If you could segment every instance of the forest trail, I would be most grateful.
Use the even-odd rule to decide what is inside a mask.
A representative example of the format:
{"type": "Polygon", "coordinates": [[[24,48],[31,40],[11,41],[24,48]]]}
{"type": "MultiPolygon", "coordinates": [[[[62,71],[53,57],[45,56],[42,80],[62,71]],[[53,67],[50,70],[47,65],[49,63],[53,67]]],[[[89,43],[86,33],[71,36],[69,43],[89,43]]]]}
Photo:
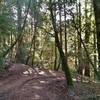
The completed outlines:
{"type": "MultiPolygon", "coordinates": [[[[6,79],[6,77],[0,80],[0,100],[82,100],[80,94],[81,94],[80,89],[80,88],[83,88],[79,83],[75,86],[77,86],[74,90],[73,92],[73,89],[68,89],[67,85],[66,87],[66,82],[64,77],[64,73],[61,71],[57,71],[59,72],[46,70],[40,69],[42,70],[38,70],[38,72],[34,71],[35,72],[30,75],[22,75],[24,74],[18,75],[9,75],[6,79]]],[[[85,91],[82,89],[81,89],[81,91],[85,91]]],[[[85,93],[84,94],[85,96],[85,93]]]]}
{"type": "MultiPolygon", "coordinates": [[[[44,70],[46,71],[41,71],[38,73],[33,73],[30,75],[12,75],[2,80],[1,78],[0,83],[0,100],[65,100],[66,97],[69,98],[71,98],[66,95],[66,96],[62,96],[66,93],[62,92],[66,90],[64,85],[65,84],[60,81],[65,80],[64,78],[64,74],[62,72],[60,73],[57,72],[53,73],[52,71],[48,71],[44,70]],[[59,90],[60,87],[60,92],[59,90]],[[58,87],[59,85],[59,89],[58,87]]],[[[67,99],[69,100],[71,99],[67,99]]]]}

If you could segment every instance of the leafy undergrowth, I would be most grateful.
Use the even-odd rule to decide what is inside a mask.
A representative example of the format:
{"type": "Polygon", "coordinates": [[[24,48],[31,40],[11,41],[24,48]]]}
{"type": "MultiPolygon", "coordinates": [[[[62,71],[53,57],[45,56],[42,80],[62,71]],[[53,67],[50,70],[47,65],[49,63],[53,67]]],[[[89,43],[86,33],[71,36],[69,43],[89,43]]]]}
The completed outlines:
{"type": "Polygon", "coordinates": [[[30,74],[32,75],[28,75],[20,74],[22,75],[15,74],[11,75],[7,74],[8,76],[5,75],[4,77],[0,79],[0,100],[100,100],[100,83],[88,82],[82,82],[84,83],[74,81],[74,86],[72,87],[68,87],[66,84],[65,78],[64,77],[64,73],[61,71],[57,71],[59,72],[49,70],[41,69],[36,70],[34,69],[33,73],[30,74]]]}
{"type": "Polygon", "coordinates": [[[75,83],[74,87],[75,85],[75,90],[74,88],[75,92],[77,89],[79,93],[79,95],[81,98],[81,100],[100,100],[100,83],[88,82],[82,82],[84,83],[78,82],[79,83],[75,82],[74,85],[75,83]]]}

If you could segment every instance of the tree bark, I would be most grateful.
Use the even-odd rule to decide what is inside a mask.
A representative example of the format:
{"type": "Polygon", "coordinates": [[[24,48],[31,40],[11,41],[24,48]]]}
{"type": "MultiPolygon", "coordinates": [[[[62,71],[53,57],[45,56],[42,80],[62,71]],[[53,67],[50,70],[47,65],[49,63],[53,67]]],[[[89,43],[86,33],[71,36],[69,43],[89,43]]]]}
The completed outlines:
{"type": "Polygon", "coordinates": [[[21,63],[25,63],[25,56],[26,56],[23,52],[23,37],[22,33],[24,29],[26,22],[27,16],[30,8],[31,0],[29,1],[27,10],[26,15],[22,26],[22,18],[21,13],[22,15],[22,10],[21,5],[19,0],[17,0],[17,5],[18,11],[17,9],[18,22],[17,20],[18,24],[17,22],[18,26],[17,24],[18,28],[18,32],[19,36],[18,39],[15,44],[18,43],[18,46],[15,58],[16,58],[16,62],[21,63]]]}
{"type": "Polygon", "coordinates": [[[93,0],[94,10],[95,15],[96,27],[97,41],[97,45],[98,53],[99,67],[99,72],[100,70],[100,0],[93,0]]]}
{"type": "Polygon", "coordinates": [[[63,70],[64,68],[65,75],[67,82],[68,85],[72,86],[73,84],[71,75],[68,65],[66,61],[66,58],[64,52],[63,52],[61,44],[59,40],[58,33],[57,29],[56,28],[55,21],[52,8],[53,7],[52,4],[52,0],[50,0],[50,9],[49,7],[51,15],[52,23],[54,29],[55,35],[55,39],[58,50],[61,58],[62,64],[63,70]]]}
{"type": "MultiPolygon", "coordinates": [[[[87,48],[88,51],[89,38],[90,36],[90,30],[91,26],[90,28],[91,23],[89,22],[91,22],[91,18],[88,18],[87,13],[88,15],[87,6],[87,2],[89,1],[85,0],[85,44],[87,48]]],[[[88,77],[90,77],[90,67],[88,59],[86,55],[86,52],[84,50],[84,59],[85,65],[84,63],[85,67],[84,65],[85,69],[84,75],[88,77]]]]}
{"type": "Polygon", "coordinates": [[[82,50],[81,39],[81,3],[79,1],[79,7],[77,8],[78,18],[78,25],[79,23],[78,27],[79,29],[78,30],[80,31],[78,31],[80,35],[80,36],[78,35],[77,34],[78,42],[78,73],[81,75],[83,75],[83,71],[84,67],[82,59],[82,50]]]}

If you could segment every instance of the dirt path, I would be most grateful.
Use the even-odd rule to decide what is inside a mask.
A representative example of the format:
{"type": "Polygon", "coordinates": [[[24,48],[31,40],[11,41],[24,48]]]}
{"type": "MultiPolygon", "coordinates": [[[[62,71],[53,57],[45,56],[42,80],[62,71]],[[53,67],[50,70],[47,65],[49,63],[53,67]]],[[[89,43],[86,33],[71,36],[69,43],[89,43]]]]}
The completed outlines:
{"type": "MultiPolygon", "coordinates": [[[[11,75],[8,77],[4,79],[4,78],[0,80],[0,100],[85,100],[87,99],[82,99],[81,97],[83,94],[83,98],[90,95],[90,96],[95,94],[95,91],[94,91],[97,85],[93,89],[94,83],[92,87],[92,89],[90,84],[85,84],[87,85],[80,83],[75,83],[75,87],[71,88],[69,88],[66,86],[66,82],[64,78],[64,74],[61,72],[51,72],[44,70],[46,71],[42,71],[39,73],[33,73],[30,75],[24,76],[26,75],[11,75]]],[[[98,89],[99,92],[100,87],[99,89],[98,86],[96,90],[98,89]]],[[[95,100],[97,99],[92,99],[95,100]]],[[[97,100],[99,100],[98,98],[97,100]]]]}
{"type": "Polygon", "coordinates": [[[7,77],[0,79],[0,100],[100,100],[99,96],[100,92],[100,84],[90,83],[86,83],[76,82],[74,83],[74,87],[72,88],[71,89],[66,86],[66,83],[63,72],[55,72],[44,70],[43,70],[38,73],[33,73],[30,75],[11,75],[7,77]]]}
{"type": "MultiPolygon", "coordinates": [[[[63,76],[65,75],[61,75],[58,73],[54,73],[56,74],[52,73],[46,72],[45,73],[41,75],[42,74],[34,74],[34,73],[31,75],[23,76],[25,75],[13,75],[3,80],[0,80],[0,100],[74,100],[76,99],[72,99],[71,96],[68,95],[65,86],[66,88],[64,78],[63,76]]],[[[76,100],[78,100],[77,98],[76,100]]]]}
{"type": "Polygon", "coordinates": [[[76,85],[72,88],[71,89],[66,86],[66,83],[63,72],[55,72],[44,70],[37,73],[33,73],[30,75],[11,75],[7,77],[3,78],[0,79],[0,100],[89,100],[85,98],[89,98],[90,100],[100,100],[100,99],[93,99],[94,97],[97,98],[97,95],[99,98],[100,85],[98,84],[99,85],[92,83],[80,83],[75,82],[74,85],[76,85]],[[92,99],[90,99],[91,97],[92,99]]]}

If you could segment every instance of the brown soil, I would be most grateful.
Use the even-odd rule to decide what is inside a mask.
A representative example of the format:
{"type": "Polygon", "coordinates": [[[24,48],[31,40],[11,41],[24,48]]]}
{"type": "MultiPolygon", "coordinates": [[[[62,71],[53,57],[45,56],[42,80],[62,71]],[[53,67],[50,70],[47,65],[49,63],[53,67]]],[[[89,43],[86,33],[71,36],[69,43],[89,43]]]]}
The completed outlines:
{"type": "MultiPolygon", "coordinates": [[[[25,74],[17,75],[9,75],[7,78],[6,76],[0,79],[0,100],[82,100],[82,96],[80,96],[84,94],[87,95],[87,94],[80,92],[82,91],[86,91],[84,90],[88,87],[84,88],[84,86],[79,83],[75,83],[75,86],[73,88],[69,88],[66,84],[66,83],[63,72],[62,71],[56,72],[45,70],[39,70],[38,72],[34,71],[35,72],[30,75],[23,75],[25,74]],[[80,89],[81,88],[83,89],[80,89]]],[[[88,93],[88,92],[89,91],[85,92],[88,93]]],[[[92,100],[91,98],[90,100],[92,100]]],[[[93,100],[95,100],[94,98],[93,100]]]]}

